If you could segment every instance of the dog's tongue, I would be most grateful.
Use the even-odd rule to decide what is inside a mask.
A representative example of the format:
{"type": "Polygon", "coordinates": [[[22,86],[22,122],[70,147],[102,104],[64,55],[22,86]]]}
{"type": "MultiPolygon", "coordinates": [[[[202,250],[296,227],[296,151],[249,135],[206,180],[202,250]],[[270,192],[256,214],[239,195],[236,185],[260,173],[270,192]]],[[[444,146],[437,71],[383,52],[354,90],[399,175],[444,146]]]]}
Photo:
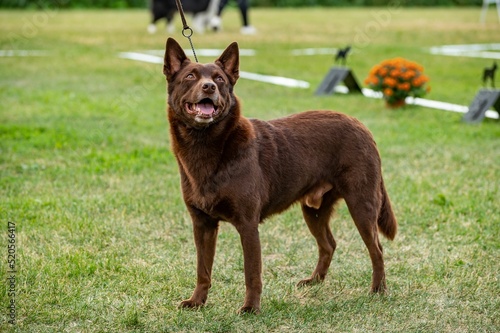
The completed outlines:
{"type": "Polygon", "coordinates": [[[211,115],[215,111],[212,103],[198,103],[197,106],[201,112],[203,114],[207,115],[211,115]]]}

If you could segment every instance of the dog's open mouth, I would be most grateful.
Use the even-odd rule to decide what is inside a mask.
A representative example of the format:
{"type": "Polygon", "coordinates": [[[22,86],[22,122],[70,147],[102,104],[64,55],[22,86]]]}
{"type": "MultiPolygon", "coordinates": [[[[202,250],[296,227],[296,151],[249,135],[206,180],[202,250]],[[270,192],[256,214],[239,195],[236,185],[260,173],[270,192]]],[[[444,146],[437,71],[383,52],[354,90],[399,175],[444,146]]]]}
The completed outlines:
{"type": "Polygon", "coordinates": [[[187,103],[186,102],[185,107],[188,113],[193,114],[197,117],[205,119],[209,119],[218,114],[218,106],[214,104],[214,103],[210,98],[206,98],[204,99],[203,99],[197,103],[187,103]]]}

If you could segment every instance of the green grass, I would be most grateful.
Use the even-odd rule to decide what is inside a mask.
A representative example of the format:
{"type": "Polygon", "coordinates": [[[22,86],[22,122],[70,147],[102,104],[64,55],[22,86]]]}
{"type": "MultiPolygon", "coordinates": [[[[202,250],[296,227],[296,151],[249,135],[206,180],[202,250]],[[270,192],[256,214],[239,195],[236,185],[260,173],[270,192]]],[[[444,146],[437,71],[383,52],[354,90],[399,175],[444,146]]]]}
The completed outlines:
{"type": "MultiPolygon", "coordinates": [[[[309,90],[293,89],[240,79],[236,87],[247,116],[268,119],[309,109],[336,109],[357,117],[371,129],[381,150],[386,184],[401,228],[395,242],[384,242],[389,293],[384,296],[369,296],[371,269],[368,254],[343,203],[331,224],[338,245],[326,283],[311,288],[295,289],[296,282],[310,274],[315,264],[317,251],[297,206],[261,225],[264,266],[263,314],[256,316],[236,316],[244,295],[242,256],[238,235],[232,226],[224,224],[220,232],[212,287],[206,308],[196,311],[182,311],[176,306],[191,293],[195,283],[195,256],[191,224],[181,199],[177,166],[170,150],[165,108],[165,82],[161,66],[117,58],[117,52],[163,49],[167,35],[145,33],[148,17],[147,11],[60,11],[50,12],[0,11],[0,49],[47,50],[51,56],[0,58],[0,221],[1,229],[0,280],[7,281],[7,221],[17,223],[17,326],[7,324],[8,288],[0,288],[0,331],[10,332],[495,332],[500,330],[500,217],[500,123],[489,119],[474,127],[463,123],[459,114],[411,106],[401,110],[387,110],[381,101],[350,95],[315,97],[314,92],[333,62],[332,56],[291,57],[291,49],[313,47],[339,47],[353,42],[357,31],[363,31],[381,9],[314,9],[254,9],[250,15],[260,34],[253,36],[239,36],[239,15],[234,9],[225,13],[223,34],[193,35],[196,48],[223,48],[236,39],[242,48],[256,49],[257,57],[241,57],[241,70],[303,79],[312,83],[309,90]]],[[[402,56],[424,65],[433,89],[428,98],[468,106],[480,86],[481,69],[492,64],[492,60],[429,55],[427,48],[438,45],[499,42],[495,12],[490,10],[486,26],[479,25],[479,9],[405,9],[390,15],[389,23],[371,33],[366,47],[357,47],[348,62],[361,82],[372,66],[386,58],[402,56]]],[[[178,31],[174,36],[186,49],[189,45],[178,31]]]]}

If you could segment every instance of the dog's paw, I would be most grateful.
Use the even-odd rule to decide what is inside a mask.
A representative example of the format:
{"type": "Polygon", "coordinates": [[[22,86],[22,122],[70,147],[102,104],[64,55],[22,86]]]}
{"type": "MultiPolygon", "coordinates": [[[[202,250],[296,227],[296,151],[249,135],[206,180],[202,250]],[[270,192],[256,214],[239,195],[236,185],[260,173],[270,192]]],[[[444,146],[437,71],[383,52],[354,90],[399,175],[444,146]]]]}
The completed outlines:
{"type": "Polygon", "coordinates": [[[323,280],[319,275],[315,275],[314,277],[302,280],[297,283],[297,287],[303,287],[310,286],[321,283],[323,280]]]}
{"type": "Polygon", "coordinates": [[[190,309],[196,309],[201,307],[205,304],[203,302],[199,302],[188,299],[190,300],[186,300],[182,301],[179,305],[179,308],[190,309]]]}
{"type": "Polygon", "coordinates": [[[381,282],[378,286],[372,286],[371,291],[369,291],[373,294],[385,294],[387,291],[387,287],[385,282],[381,282]]]}
{"type": "Polygon", "coordinates": [[[255,315],[260,313],[260,308],[251,306],[244,306],[240,308],[237,313],[241,315],[248,314],[255,314],[255,315]]]}

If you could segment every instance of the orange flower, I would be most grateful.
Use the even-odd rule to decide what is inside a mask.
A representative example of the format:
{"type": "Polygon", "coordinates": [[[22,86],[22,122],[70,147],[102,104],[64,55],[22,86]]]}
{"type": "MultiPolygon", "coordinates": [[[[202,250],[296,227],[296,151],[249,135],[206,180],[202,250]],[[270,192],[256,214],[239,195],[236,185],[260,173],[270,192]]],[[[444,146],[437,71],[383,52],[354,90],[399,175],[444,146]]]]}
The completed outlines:
{"type": "Polygon", "coordinates": [[[383,67],[379,69],[378,74],[382,76],[383,76],[387,75],[388,71],[387,68],[383,67]]]}
{"type": "Polygon", "coordinates": [[[402,73],[397,69],[394,69],[390,71],[390,76],[394,78],[399,78],[397,77],[401,76],[402,73]]]}
{"type": "Polygon", "coordinates": [[[389,86],[389,87],[393,87],[397,85],[397,81],[394,79],[390,77],[385,77],[383,80],[383,84],[389,86]]]}
{"type": "Polygon", "coordinates": [[[376,75],[381,68],[381,65],[377,65],[375,66],[371,69],[369,74],[372,75],[376,75]]]}
{"type": "Polygon", "coordinates": [[[403,82],[405,83],[398,84],[398,86],[397,86],[399,90],[408,91],[410,90],[411,86],[408,82],[403,82]]]}
{"type": "Polygon", "coordinates": [[[371,85],[376,85],[378,82],[378,78],[374,76],[370,76],[366,78],[364,82],[366,83],[364,84],[371,85]]]}
{"type": "Polygon", "coordinates": [[[404,79],[408,80],[412,79],[415,75],[415,71],[413,70],[406,70],[402,75],[404,79]]]}
{"type": "Polygon", "coordinates": [[[424,77],[420,76],[415,78],[410,82],[414,85],[412,86],[418,87],[422,86],[426,81],[424,77]]]}

